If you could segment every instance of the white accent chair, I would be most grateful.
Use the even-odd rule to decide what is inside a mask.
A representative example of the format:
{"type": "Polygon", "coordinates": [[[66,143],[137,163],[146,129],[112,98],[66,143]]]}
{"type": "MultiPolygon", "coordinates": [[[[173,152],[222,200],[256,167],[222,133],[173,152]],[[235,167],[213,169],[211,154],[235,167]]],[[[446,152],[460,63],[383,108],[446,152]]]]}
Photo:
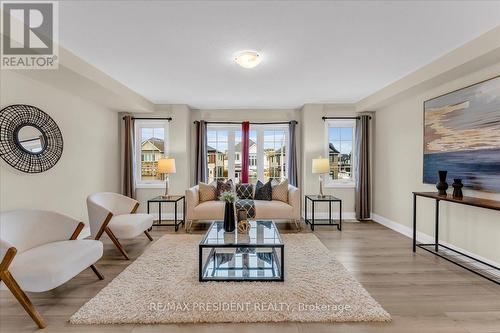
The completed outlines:
{"type": "Polygon", "coordinates": [[[143,233],[147,236],[150,241],[154,241],[148,231],[151,227],[153,223],[153,217],[148,214],[136,214],[139,202],[126,196],[120,194],[108,192],[90,194],[87,199],[87,204],[91,234],[94,239],[99,240],[103,233],[105,232],[125,258],[129,260],[128,255],[118,239],[132,239],[143,233]]]}
{"type": "Polygon", "coordinates": [[[94,265],[103,255],[103,245],[101,241],[77,238],[85,224],[68,216],[49,211],[37,210],[18,210],[0,213],[0,289],[8,288],[30,316],[40,328],[44,328],[46,324],[27,296],[24,291],[31,292],[44,292],[55,288],[65,283],[87,268],[91,268],[100,280],[104,279],[94,265]]]}

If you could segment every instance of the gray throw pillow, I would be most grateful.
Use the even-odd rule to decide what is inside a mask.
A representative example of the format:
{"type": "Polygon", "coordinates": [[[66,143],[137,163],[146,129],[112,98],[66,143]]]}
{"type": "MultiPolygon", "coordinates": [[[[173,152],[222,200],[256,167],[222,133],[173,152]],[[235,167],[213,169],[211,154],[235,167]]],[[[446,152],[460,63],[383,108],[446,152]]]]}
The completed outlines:
{"type": "Polygon", "coordinates": [[[254,199],[257,200],[261,200],[272,201],[272,183],[270,179],[266,184],[264,184],[260,181],[258,181],[256,185],[254,199]]]}
{"type": "Polygon", "coordinates": [[[230,179],[225,182],[220,180],[217,181],[217,187],[216,185],[217,191],[217,198],[219,198],[222,193],[225,192],[233,192],[233,183],[231,179],[230,179]]]}
{"type": "Polygon", "coordinates": [[[237,195],[239,199],[253,199],[253,185],[251,184],[237,184],[236,187],[236,195],[237,195]]]}

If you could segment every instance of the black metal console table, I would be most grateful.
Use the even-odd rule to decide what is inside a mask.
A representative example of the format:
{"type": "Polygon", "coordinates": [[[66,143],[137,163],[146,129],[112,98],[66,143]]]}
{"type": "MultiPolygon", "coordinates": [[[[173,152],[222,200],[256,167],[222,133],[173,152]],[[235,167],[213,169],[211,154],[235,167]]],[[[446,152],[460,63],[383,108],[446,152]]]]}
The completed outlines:
{"type": "Polygon", "coordinates": [[[320,225],[337,226],[337,228],[340,232],[342,229],[342,200],[334,196],[330,195],[305,195],[305,223],[310,225],[312,232],[315,226],[320,225]],[[315,202],[328,202],[329,206],[329,219],[315,219],[315,202]],[[334,223],[334,221],[332,218],[332,203],[336,203],[335,202],[339,204],[339,211],[340,213],[338,223],[334,223]],[[312,204],[312,217],[310,221],[308,218],[307,209],[308,205],[308,199],[312,204]],[[322,222],[328,221],[328,223],[316,223],[316,221],[324,221],[322,222]]]}
{"type": "Polygon", "coordinates": [[[186,207],[185,196],[181,195],[170,195],[166,197],[164,196],[158,196],[147,201],[147,213],[150,214],[150,203],[158,203],[158,220],[154,222],[153,226],[174,226],[177,232],[180,225],[185,225],[185,213],[186,207]],[[162,223],[161,214],[161,203],[174,203],[174,224],[162,223]],[[183,201],[182,206],[182,213],[183,211],[182,219],[178,219],[178,204],[181,200],[183,201]]]}
{"type": "Polygon", "coordinates": [[[434,192],[413,192],[413,252],[416,252],[417,247],[421,248],[455,264],[500,285],[500,268],[461,252],[439,243],[439,202],[443,201],[471,206],[493,210],[500,211],[500,201],[472,197],[454,198],[449,195],[440,195],[434,192]],[[434,235],[435,239],[434,243],[429,244],[417,243],[416,219],[417,213],[417,197],[423,197],[435,200],[435,231],[434,235]]]}

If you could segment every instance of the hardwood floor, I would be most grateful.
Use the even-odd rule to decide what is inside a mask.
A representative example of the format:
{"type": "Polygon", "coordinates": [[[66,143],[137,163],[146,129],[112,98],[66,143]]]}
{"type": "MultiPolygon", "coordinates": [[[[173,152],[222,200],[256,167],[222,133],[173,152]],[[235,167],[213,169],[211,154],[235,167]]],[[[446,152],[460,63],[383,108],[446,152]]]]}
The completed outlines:
{"type": "MultiPolygon", "coordinates": [[[[254,332],[264,333],[273,332],[313,333],[318,332],[391,332],[420,333],[424,332],[461,333],[500,333],[500,286],[493,283],[422,250],[414,254],[411,250],[411,240],[377,223],[344,223],[342,233],[331,227],[316,227],[315,234],[336,257],[362,284],[369,292],[393,317],[393,323],[325,323],[247,324],[185,325],[117,325],[75,326],[67,323],[68,318],[88,300],[94,296],[116,276],[132,262],[126,261],[109,239],[102,237],[105,244],[105,257],[96,265],[106,278],[100,282],[90,268],[61,287],[45,293],[28,293],[31,299],[48,324],[45,332],[195,332],[239,333],[254,332]]],[[[4,290],[0,294],[0,333],[17,333],[37,331],[36,326],[9,292],[4,290]]],[[[143,234],[139,239],[122,242],[133,261],[151,244],[143,234]]],[[[167,233],[173,233],[173,227],[154,227],[151,234],[155,240],[167,233]]],[[[284,233],[295,230],[291,225],[280,226],[284,233]]],[[[203,233],[203,226],[195,228],[194,233],[203,233]]]]}

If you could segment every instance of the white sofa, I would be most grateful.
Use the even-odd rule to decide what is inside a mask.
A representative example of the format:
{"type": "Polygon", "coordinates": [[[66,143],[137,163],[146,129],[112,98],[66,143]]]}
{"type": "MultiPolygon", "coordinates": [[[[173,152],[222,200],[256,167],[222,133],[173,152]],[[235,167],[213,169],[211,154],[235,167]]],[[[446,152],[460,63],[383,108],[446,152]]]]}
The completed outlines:
{"type": "MultiPolygon", "coordinates": [[[[289,185],[288,190],[288,203],[275,200],[270,201],[260,200],[255,200],[255,219],[286,220],[293,221],[299,229],[300,211],[300,194],[298,188],[289,185]]],[[[186,210],[187,230],[189,230],[193,222],[204,220],[222,220],[224,216],[224,202],[219,200],[215,201],[206,201],[200,203],[199,198],[198,187],[197,185],[185,191],[186,201],[186,210]]]]}
{"type": "Polygon", "coordinates": [[[55,288],[63,284],[84,270],[90,267],[100,280],[104,279],[94,265],[103,255],[103,245],[100,241],[87,239],[76,239],[83,228],[84,224],[68,216],[49,211],[35,210],[19,210],[0,213],[0,284],[0,289],[8,288],[41,329],[46,326],[44,321],[24,292],[44,292],[55,288]]]}

